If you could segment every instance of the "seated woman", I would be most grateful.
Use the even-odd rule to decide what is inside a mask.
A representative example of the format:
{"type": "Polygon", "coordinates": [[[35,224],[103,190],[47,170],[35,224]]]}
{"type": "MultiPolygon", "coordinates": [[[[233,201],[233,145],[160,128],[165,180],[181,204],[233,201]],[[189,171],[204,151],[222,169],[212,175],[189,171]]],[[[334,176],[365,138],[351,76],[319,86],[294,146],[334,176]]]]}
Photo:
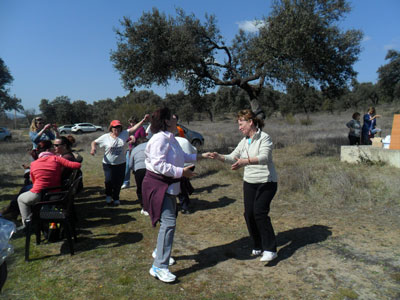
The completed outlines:
{"type": "MultiPolygon", "coordinates": [[[[73,143],[70,138],[64,136],[60,136],[60,138],[58,138],[54,141],[55,153],[55,154],[73,162],[77,162],[82,163],[82,158],[80,155],[73,152],[72,147],[73,143]]],[[[62,170],[61,181],[62,184],[66,182],[70,178],[72,171],[72,169],[68,168],[63,168],[62,170]]],[[[82,181],[81,180],[78,190],[81,190],[83,187],[82,181]]],[[[80,169],[78,172],[78,176],[82,176],[82,173],[80,169]]]]}
{"type": "Polygon", "coordinates": [[[38,143],[36,151],[39,158],[31,163],[30,174],[32,180],[33,186],[30,190],[19,195],[18,200],[18,204],[21,214],[23,225],[29,217],[31,213],[31,206],[40,201],[42,189],[49,187],[61,185],[61,175],[63,167],[74,169],[79,169],[82,165],[77,162],[72,162],[64,158],[55,155],[54,151],[54,147],[51,141],[46,140],[38,143]]]}

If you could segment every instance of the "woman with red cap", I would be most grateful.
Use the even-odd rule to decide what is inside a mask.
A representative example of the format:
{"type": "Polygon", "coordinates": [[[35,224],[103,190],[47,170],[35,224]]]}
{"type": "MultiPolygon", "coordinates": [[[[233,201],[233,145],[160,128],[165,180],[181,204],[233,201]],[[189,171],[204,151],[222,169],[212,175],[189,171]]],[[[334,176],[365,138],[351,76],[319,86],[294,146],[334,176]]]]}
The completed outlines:
{"type": "Polygon", "coordinates": [[[143,119],[135,125],[127,130],[123,130],[121,122],[118,120],[114,120],[110,123],[109,130],[110,132],[102,135],[91,143],[91,149],[90,154],[95,156],[97,144],[100,147],[104,147],[105,151],[103,159],[103,167],[105,178],[105,184],[106,204],[113,204],[116,206],[120,205],[119,196],[125,174],[126,160],[125,151],[126,145],[130,135],[132,135],[142,124],[142,123],[148,119],[148,114],[143,119]]]}

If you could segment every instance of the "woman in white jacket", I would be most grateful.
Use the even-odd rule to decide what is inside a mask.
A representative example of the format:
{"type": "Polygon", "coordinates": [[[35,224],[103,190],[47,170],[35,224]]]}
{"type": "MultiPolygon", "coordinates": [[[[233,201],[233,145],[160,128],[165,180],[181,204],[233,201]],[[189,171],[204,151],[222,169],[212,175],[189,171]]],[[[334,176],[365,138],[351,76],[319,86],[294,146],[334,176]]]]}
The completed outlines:
{"type": "Polygon", "coordinates": [[[269,135],[262,131],[264,124],[262,120],[257,118],[251,110],[241,110],[238,114],[238,121],[239,129],[244,136],[234,151],[228,155],[224,155],[214,152],[213,158],[230,163],[232,163],[232,170],[236,170],[244,166],[243,188],[244,196],[244,215],[249,233],[253,243],[253,248],[252,255],[262,255],[260,260],[264,262],[274,260],[277,256],[276,240],[273,227],[269,216],[270,204],[277,190],[277,176],[272,159],[272,152],[273,144],[269,135]]]}

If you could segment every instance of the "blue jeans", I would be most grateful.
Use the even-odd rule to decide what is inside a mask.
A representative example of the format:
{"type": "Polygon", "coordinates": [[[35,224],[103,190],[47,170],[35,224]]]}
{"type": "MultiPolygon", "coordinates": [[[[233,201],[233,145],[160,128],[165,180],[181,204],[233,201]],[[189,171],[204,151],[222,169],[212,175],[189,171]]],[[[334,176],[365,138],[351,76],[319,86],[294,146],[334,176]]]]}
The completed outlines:
{"type": "Polygon", "coordinates": [[[103,167],[105,178],[105,192],[106,196],[111,196],[113,200],[119,200],[119,196],[122,184],[123,184],[124,176],[125,169],[126,163],[121,164],[117,165],[105,164],[103,162],[103,167]]]}
{"type": "Polygon", "coordinates": [[[163,202],[160,220],[160,229],[158,234],[157,243],[157,248],[156,257],[153,264],[155,267],[164,268],[168,268],[169,264],[169,259],[171,255],[172,247],[176,225],[176,196],[165,194],[163,202]]]}
{"type": "Polygon", "coordinates": [[[380,128],[375,128],[371,130],[371,134],[373,135],[382,131],[381,130],[380,128]]]}
{"type": "Polygon", "coordinates": [[[130,186],[130,172],[131,174],[129,166],[130,153],[128,150],[126,153],[126,160],[125,175],[123,183],[125,185],[130,186]]]}

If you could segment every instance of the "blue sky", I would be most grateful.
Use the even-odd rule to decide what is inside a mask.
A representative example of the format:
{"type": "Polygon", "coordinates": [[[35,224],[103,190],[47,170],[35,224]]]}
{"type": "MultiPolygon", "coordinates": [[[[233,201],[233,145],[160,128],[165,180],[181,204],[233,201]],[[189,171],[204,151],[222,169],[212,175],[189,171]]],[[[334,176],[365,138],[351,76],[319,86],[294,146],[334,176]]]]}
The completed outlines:
{"type": "MultiPolygon", "coordinates": [[[[72,101],[84,100],[90,103],[97,100],[127,95],[127,91],[122,88],[118,73],[113,67],[109,59],[111,50],[116,49],[116,36],[113,28],[119,28],[119,21],[124,15],[136,21],[144,12],[156,7],[167,14],[173,14],[176,7],[181,7],[188,13],[193,13],[201,19],[206,13],[216,15],[221,32],[228,44],[243,24],[269,14],[271,0],[251,0],[247,1],[231,0],[174,1],[164,0],[113,0],[0,0],[0,56],[8,67],[14,79],[10,89],[10,94],[22,99],[22,104],[25,109],[34,108],[39,112],[39,103],[42,98],[52,100],[58,96],[68,96],[72,101]]],[[[361,29],[365,34],[359,61],[355,65],[359,82],[377,82],[377,68],[386,63],[384,59],[388,49],[400,50],[400,19],[398,15],[400,8],[400,0],[351,0],[352,11],[340,25],[345,29],[361,29]]],[[[180,86],[173,85],[167,88],[154,87],[153,91],[163,97],[167,93],[176,93],[180,86]]]]}

